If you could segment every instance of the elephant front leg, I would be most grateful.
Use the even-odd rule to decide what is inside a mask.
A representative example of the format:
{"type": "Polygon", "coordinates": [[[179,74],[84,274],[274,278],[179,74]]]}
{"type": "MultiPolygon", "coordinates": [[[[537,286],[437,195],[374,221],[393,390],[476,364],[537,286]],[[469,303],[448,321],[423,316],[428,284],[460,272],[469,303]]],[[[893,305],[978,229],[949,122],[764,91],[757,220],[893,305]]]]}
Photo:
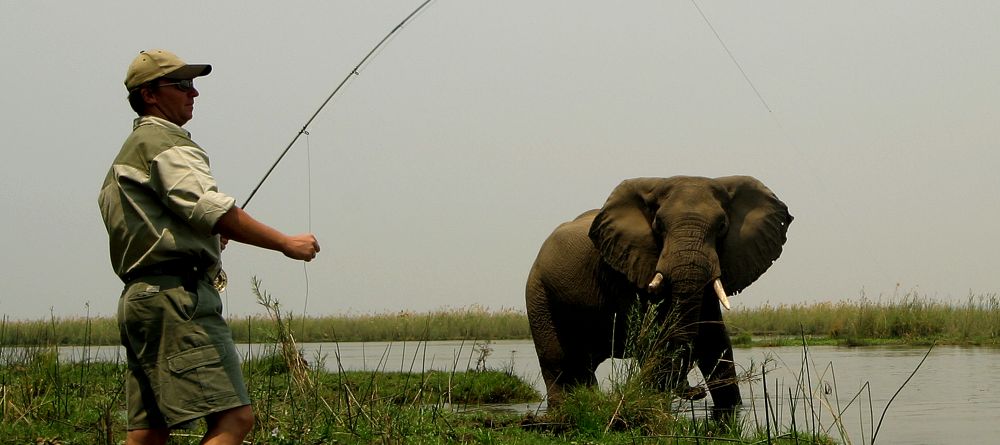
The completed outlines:
{"type": "Polygon", "coordinates": [[[706,378],[708,387],[713,399],[713,417],[717,420],[725,420],[735,416],[742,402],[738,384],[738,379],[735,369],[732,350],[728,349],[713,358],[698,359],[698,365],[700,370],[706,378]]]}
{"type": "Polygon", "coordinates": [[[699,400],[705,397],[705,392],[703,388],[690,386],[687,379],[692,363],[696,359],[694,343],[699,331],[702,302],[700,295],[694,295],[678,297],[675,301],[670,316],[672,320],[669,335],[673,352],[669,356],[675,362],[673,376],[675,378],[674,387],[680,397],[691,400],[699,400]]]}
{"type": "Polygon", "coordinates": [[[717,303],[707,304],[704,312],[705,320],[699,328],[699,332],[695,342],[695,356],[697,360],[699,369],[705,378],[713,400],[713,419],[725,421],[735,416],[742,402],[731,341],[726,327],[721,318],[721,310],[717,303]]]}
{"type": "Polygon", "coordinates": [[[687,377],[691,366],[692,356],[690,345],[686,344],[677,344],[676,347],[669,347],[663,358],[668,361],[662,365],[657,379],[658,387],[661,391],[673,392],[676,396],[688,400],[701,400],[707,395],[703,387],[689,385],[687,377]]]}
{"type": "Polygon", "coordinates": [[[658,317],[657,324],[662,327],[662,331],[655,334],[659,337],[654,344],[658,345],[643,353],[648,355],[643,366],[649,365],[653,370],[650,376],[655,387],[662,391],[672,392],[679,397],[690,400],[699,400],[707,396],[703,388],[690,386],[687,377],[694,358],[692,344],[697,332],[697,318],[700,313],[700,306],[694,306],[695,310],[685,309],[692,307],[692,298],[676,300],[665,314],[658,317]]]}

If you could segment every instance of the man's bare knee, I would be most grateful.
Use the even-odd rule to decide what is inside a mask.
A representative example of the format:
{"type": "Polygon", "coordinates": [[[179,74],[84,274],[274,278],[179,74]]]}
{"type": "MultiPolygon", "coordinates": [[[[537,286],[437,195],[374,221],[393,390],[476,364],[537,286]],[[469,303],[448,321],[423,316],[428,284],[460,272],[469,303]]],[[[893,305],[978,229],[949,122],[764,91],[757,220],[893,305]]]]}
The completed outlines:
{"type": "Polygon", "coordinates": [[[206,435],[206,439],[217,436],[242,439],[252,430],[255,421],[253,411],[249,404],[239,407],[213,414],[206,419],[208,424],[208,431],[206,435]]]}
{"type": "Polygon", "coordinates": [[[254,414],[251,405],[246,405],[229,411],[233,417],[233,421],[238,424],[243,426],[243,427],[247,433],[252,429],[255,421],[254,414]]]}
{"type": "Polygon", "coordinates": [[[169,429],[140,429],[138,430],[132,430],[127,432],[126,445],[162,445],[166,443],[169,437],[169,429]]]}

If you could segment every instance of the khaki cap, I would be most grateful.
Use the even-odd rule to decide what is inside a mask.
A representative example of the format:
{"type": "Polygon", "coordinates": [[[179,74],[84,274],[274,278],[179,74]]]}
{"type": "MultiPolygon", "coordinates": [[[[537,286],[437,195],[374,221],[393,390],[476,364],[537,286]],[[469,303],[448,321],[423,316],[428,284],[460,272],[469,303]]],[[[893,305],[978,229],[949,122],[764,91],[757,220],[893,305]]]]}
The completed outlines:
{"type": "Polygon", "coordinates": [[[130,91],[147,82],[160,78],[183,80],[208,75],[211,71],[211,65],[205,64],[187,64],[175,54],[169,51],[160,49],[144,50],[133,60],[128,69],[125,80],[126,89],[130,91]]]}

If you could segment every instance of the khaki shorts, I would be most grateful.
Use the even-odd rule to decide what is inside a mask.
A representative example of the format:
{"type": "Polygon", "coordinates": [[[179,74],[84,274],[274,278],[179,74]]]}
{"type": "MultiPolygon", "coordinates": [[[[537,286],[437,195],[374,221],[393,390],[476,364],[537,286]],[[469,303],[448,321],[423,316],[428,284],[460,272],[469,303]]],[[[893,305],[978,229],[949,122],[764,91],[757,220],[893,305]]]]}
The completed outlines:
{"type": "Polygon", "coordinates": [[[206,279],[189,282],[187,290],[178,276],[145,276],[127,284],[119,301],[118,320],[122,343],[126,351],[128,367],[126,379],[128,430],[155,428],[173,428],[210,414],[245,405],[250,403],[230,329],[222,316],[222,304],[219,294],[206,279]]]}

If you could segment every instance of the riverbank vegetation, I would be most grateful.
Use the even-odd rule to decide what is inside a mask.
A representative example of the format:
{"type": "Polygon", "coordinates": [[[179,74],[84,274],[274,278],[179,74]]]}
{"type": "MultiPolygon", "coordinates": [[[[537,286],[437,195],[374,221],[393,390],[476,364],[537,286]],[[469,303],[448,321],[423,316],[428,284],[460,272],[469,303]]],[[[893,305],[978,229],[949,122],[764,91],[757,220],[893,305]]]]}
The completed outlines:
{"type": "MultiPolygon", "coordinates": [[[[244,373],[254,406],[257,422],[248,440],[255,444],[452,444],[481,444],[642,443],[715,444],[752,443],[834,443],[822,433],[814,436],[783,424],[754,425],[751,415],[729,424],[707,420],[707,408],[687,407],[664,395],[638,391],[636,385],[617,385],[613,390],[585,389],[573,393],[562,411],[549,416],[538,412],[540,394],[507,370],[432,371],[415,373],[386,370],[325,372],[316,362],[298,374],[279,351],[244,363],[244,373]],[[521,410],[492,411],[480,405],[487,402],[520,403],[521,410]]],[[[124,437],[124,363],[62,362],[54,347],[32,347],[5,354],[0,365],[0,443],[54,445],[87,444],[121,444],[124,437]]],[[[170,444],[197,444],[205,426],[200,422],[188,430],[174,431],[170,444]]]]}
{"type": "MultiPolygon", "coordinates": [[[[571,393],[561,409],[542,414],[541,395],[510,368],[486,369],[485,358],[491,350],[487,345],[472,348],[479,357],[462,368],[457,359],[451,371],[414,371],[389,369],[383,361],[375,369],[359,371],[327,370],[325,357],[303,357],[293,337],[295,322],[285,317],[273,297],[254,289],[271,322],[271,329],[263,335],[270,340],[258,349],[258,356],[244,358],[243,371],[254,405],[256,423],[249,439],[254,444],[422,443],[520,443],[527,444],[664,442],[684,444],[779,443],[833,443],[822,429],[797,430],[793,418],[791,424],[773,417],[760,425],[754,404],[752,415],[721,421],[710,420],[708,401],[694,405],[650,389],[637,360],[627,361],[617,369],[610,391],[588,387],[571,393]],[[487,403],[519,404],[519,410],[491,411],[482,408],[487,403]]],[[[0,435],[5,443],[68,444],[119,444],[124,436],[124,365],[120,358],[111,363],[89,361],[85,348],[82,360],[65,362],[55,344],[14,348],[0,342],[0,435]]],[[[197,444],[205,426],[196,424],[191,430],[174,431],[169,444],[197,444]]],[[[810,392],[797,387],[787,403],[792,405],[810,392]]],[[[658,342],[639,339],[626,344],[646,345],[658,342]]],[[[779,405],[763,407],[765,412],[780,412],[779,405]]],[[[754,379],[752,369],[743,378],[754,379]]],[[[644,357],[654,357],[658,354],[638,354],[644,357]]],[[[413,363],[420,360],[414,351],[413,363]]],[[[93,332],[88,323],[85,333],[93,332]]]]}
{"type": "Polygon", "coordinates": [[[745,346],[800,345],[803,335],[812,345],[833,344],[844,346],[893,345],[927,346],[932,344],[974,346],[1000,346],[1000,298],[996,295],[971,295],[959,303],[937,301],[930,298],[908,294],[898,299],[874,300],[864,298],[839,302],[770,306],[766,305],[753,309],[734,311],[726,318],[734,344],[745,346]]]}
{"type": "MultiPolygon", "coordinates": [[[[945,302],[909,293],[901,298],[873,300],[866,298],[836,302],[784,305],[765,305],[743,309],[738,308],[724,315],[735,346],[753,346],[799,345],[803,335],[812,345],[831,344],[853,346],[884,344],[914,345],[941,344],[989,346],[1000,346],[1000,298],[996,295],[971,295],[962,302],[945,302]]],[[[424,313],[403,312],[357,315],[305,317],[289,314],[298,342],[417,341],[530,339],[530,332],[525,312],[513,309],[491,310],[474,306],[424,313]]],[[[0,343],[8,345],[115,345],[119,343],[117,326],[113,317],[84,317],[52,317],[41,320],[0,320],[0,343]]],[[[235,340],[240,343],[264,342],[273,325],[266,314],[243,318],[234,317],[230,320],[235,340]]]]}

